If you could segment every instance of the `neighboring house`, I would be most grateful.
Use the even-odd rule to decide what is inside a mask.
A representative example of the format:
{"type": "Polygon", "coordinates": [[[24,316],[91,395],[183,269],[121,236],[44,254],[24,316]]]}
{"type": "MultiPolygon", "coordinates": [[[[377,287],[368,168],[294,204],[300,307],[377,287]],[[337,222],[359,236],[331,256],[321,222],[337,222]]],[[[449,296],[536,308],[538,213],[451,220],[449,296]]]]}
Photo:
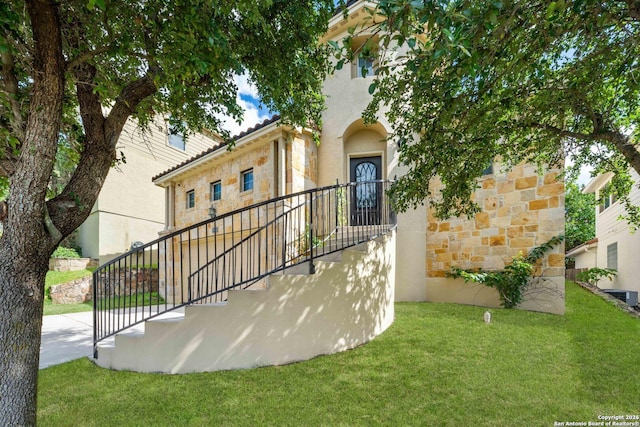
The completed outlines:
{"type": "MultiPolygon", "coordinates": [[[[636,258],[640,252],[640,233],[634,232],[626,221],[619,218],[626,213],[623,204],[617,200],[615,194],[611,194],[600,204],[596,208],[596,230],[597,246],[595,267],[616,269],[618,273],[612,282],[607,281],[606,288],[613,288],[640,291],[640,264],[636,258]]],[[[600,199],[602,192],[612,179],[613,173],[605,173],[592,179],[584,189],[583,193],[595,193],[596,199],[600,199]]],[[[637,185],[633,185],[629,197],[632,204],[636,205],[640,204],[640,190],[637,185]]],[[[636,183],[640,182],[640,178],[635,171],[631,170],[632,180],[636,183]]]]}
{"type": "Polygon", "coordinates": [[[598,239],[594,238],[572,249],[566,253],[566,257],[573,258],[575,263],[574,267],[576,270],[581,269],[587,269],[597,267],[597,257],[598,239]]]}
{"type": "MultiPolygon", "coordinates": [[[[277,116],[239,135],[231,152],[222,146],[214,147],[154,177],[154,183],[167,191],[167,233],[207,219],[211,207],[219,215],[257,202],[311,188],[370,179],[391,179],[404,173],[395,144],[386,139],[392,130],[382,117],[375,125],[366,126],[360,116],[370,99],[368,91],[376,64],[359,59],[357,63],[338,71],[326,81],[324,89],[327,99],[319,145],[314,144],[310,131],[281,125],[277,116]],[[367,76],[361,77],[362,65],[371,70],[367,76]]],[[[507,172],[497,161],[483,178],[475,199],[484,210],[471,219],[461,218],[438,220],[427,206],[399,215],[398,222],[395,297],[402,301],[436,301],[498,306],[499,302],[493,290],[445,277],[451,266],[467,268],[500,269],[519,253],[524,253],[558,235],[564,234],[564,184],[556,179],[560,171],[552,170],[539,177],[534,166],[520,165],[507,172]]],[[[522,307],[557,313],[564,312],[564,250],[558,246],[545,258],[541,272],[556,293],[542,292],[540,298],[532,297],[522,307]]],[[[348,21],[339,14],[332,19],[325,40],[341,40],[350,28],[366,18],[365,2],[350,2],[348,21]]]]}
{"type": "Polygon", "coordinates": [[[168,123],[158,118],[146,131],[141,130],[134,121],[130,120],[125,125],[116,149],[120,161],[109,173],[88,218],[79,228],[76,242],[81,248],[83,256],[98,260],[103,263],[129,250],[135,242],[148,242],[157,238],[165,223],[165,192],[151,183],[151,177],[173,165],[201,152],[215,143],[215,139],[199,134],[191,135],[185,140],[181,134],[173,134],[169,129],[168,123]]]}

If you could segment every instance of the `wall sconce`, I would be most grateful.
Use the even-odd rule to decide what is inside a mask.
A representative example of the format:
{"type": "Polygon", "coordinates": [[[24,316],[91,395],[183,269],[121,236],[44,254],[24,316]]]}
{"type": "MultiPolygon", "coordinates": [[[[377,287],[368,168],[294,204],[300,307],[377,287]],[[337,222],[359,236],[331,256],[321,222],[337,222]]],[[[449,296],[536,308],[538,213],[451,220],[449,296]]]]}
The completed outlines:
{"type": "Polygon", "coordinates": [[[208,210],[208,214],[210,218],[210,219],[214,219],[217,215],[217,213],[215,207],[211,206],[208,210]]]}

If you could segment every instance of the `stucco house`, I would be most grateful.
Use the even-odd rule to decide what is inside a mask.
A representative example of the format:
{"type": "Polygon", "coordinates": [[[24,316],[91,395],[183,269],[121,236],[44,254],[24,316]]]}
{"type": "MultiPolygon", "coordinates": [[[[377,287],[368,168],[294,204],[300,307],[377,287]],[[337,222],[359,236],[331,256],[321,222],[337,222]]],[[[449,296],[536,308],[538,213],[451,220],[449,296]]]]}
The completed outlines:
{"type": "MultiPolygon", "coordinates": [[[[607,280],[600,284],[605,287],[635,291],[640,291],[640,266],[637,260],[637,256],[640,251],[640,234],[633,231],[630,225],[619,217],[625,214],[624,205],[616,198],[615,194],[611,194],[600,204],[596,208],[596,232],[597,246],[594,250],[595,258],[589,267],[610,268],[618,271],[617,275],[611,282],[607,280]]],[[[599,200],[603,190],[610,182],[613,177],[613,173],[606,173],[594,177],[583,190],[584,193],[594,193],[599,200]]],[[[637,185],[633,185],[629,197],[632,204],[636,205],[640,204],[640,190],[637,185]]],[[[634,182],[640,182],[640,176],[632,169],[631,176],[634,182]]]]}
{"type": "Polygon", "coordinates": [[[216,142],[216,135],[193,134],[186,140],[180,133],[172,132],[167,120],[158,117],[146,130],[142,130],[134,120],[129,120],[125,125],[117,147],[118,157],[122,160],[109,173],[87,220],[79,228],[75,242],[81,247],[83,256],[97,260],[103,263],[131,249],[132,245],[137,242],[145,243],[156,239],[159,232],[164,229],[165,192],[152,183],[151,178],[162,171],[203,151],[216,142]]]}
{"type": "MultiPolygon", "coordinates": [[[[277,115],[235,137],[233,150],[220,143],[155,175],[152,181],[165,192],[165,223],[160,239],[96,271],[97,298],[149,290],[160,292],[164,302],[149,307],[150,316],[139,315],[127,324],[143,322],[165,307],[186,306],[183,320],[146,321],[144,334],[124,337],[114,325],[131,312],[118,307],[97,307],[97,342],[115,335],[115,343],[96,347],[97,364],[107,367],[145,371],[182,372],[238,368],[283,363],[347,349],[365,343],[386,329],[393,320],[393,304],[397,301],[450,302],[495,307],[501,305],[496,290],[446,276],[451,267],[502,269],[512,258],[564,233],[564,184],[557,179],[561,171],[552,168],[539,177],[533,165],[521,164],[507,171],[497,160],[480,180],[475,199],[483,210],[472,218],[437,219],[427,204],[397,215],[390,209],[385,193],[390,181],[406,172],[399,160],[396,144],[387,138],[392,130],[382,114],[377,124],[366,126],[360,116],[370,99],[368,91],[376,64],[359,59],[328,78],[324,86],[327,102],[319,144],[315,144],[311,130],[283,125],[277,115]],[[158,264],[158,278],[145,279],[147,273],[131,270],[143,258],[142,264],[158,264]],[[363,66],[371,71],[364,77],[359,72],[363,66]]],[[[540,288],[528,295],[521,308],[559,314],[564,313],[564,249],[561,244],[545,256],[538,271],[540,288]]],[[[350,28],[364,21],[373,2],[357,1],[348,3],[348,17],[334,16],[323,41],[341,40],[350,28]]]]}

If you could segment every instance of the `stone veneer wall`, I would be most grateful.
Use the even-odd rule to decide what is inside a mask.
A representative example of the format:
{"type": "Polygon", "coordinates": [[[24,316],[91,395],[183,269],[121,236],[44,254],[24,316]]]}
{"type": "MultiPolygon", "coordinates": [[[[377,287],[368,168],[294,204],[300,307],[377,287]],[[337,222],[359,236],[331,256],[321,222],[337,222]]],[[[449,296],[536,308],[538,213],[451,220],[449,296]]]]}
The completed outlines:
{"type": "MultiPolygon", "coordinates": [[[[551,237],[564,234],[564,183],[556,179],[562,171],[556,169],[548,171],[542,176],[538,176],[534,166],[522,164],[505,173],[500,172],[483,177],[479,183],[481,187],[475,194],[475,200],[483,210],[472,218],[453,218],[443,221],[435,218],[431,209],[428,214],[427,235],[427,299],[446,301],[446,285],[442,280],[452,266],[470,269],[500,270],[521,252],[524,256],[533,248],[548,241],[551,237]]],[[[558,298],[562,299],[564,291],[564,245],[560,245],[548,253],[542,261],[536,273],[550,279],[557,284],[557,292],[551,298],[556,309],[540,309],[546,311],[558,312],[558,298]]],[[[451,295],[451,302],[463,302],[493,305],[499,304],[495,298],[471,297],[469,301],[459,295],[451,295]]],[[[457,281],[446,279],[449,284],[457,281]]],[[[555,292],[546,292],[550,295],[555,292]]]]}
{"type": "Polygon", "coordinates": [[[179,181],[180,187],[176,187],[175,210],[175,223],[176,229],[183,228],[195,223],[208,219],[208,210],[211,205],[215,207],[219,215],[271,198],[273,193],[273,164],[271,158],[271,148],[268,143],[264,143],[233,158],[218,162],[211,162],[211,166],[179,181]],[[249,169],[253,169],[254,181],[254,186],[253,190],[242,192],[240,187],[241,173],[249,169]],[[222,200],[212,202],[210,191],[210,184],[220,180],[222,185],[222,200]],[[187,209],[186,204],[186,193],[193,189],[195,193],[195,207],[187,209]]]}

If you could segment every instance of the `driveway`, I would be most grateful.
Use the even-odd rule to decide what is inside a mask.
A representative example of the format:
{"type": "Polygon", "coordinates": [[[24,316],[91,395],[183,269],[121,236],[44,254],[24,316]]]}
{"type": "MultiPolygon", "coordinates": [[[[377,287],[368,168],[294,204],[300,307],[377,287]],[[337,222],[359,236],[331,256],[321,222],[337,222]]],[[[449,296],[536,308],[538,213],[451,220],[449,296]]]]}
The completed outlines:
{"type": "Polygon", "coordinates": [[[93,325],[93,312],[82,312],[78,313],[43,316],[42,337],[40,352],[40,361],[39,368],[42,369],[54,365],[66,362],[83,357],[92,355],[93,325]]]}

